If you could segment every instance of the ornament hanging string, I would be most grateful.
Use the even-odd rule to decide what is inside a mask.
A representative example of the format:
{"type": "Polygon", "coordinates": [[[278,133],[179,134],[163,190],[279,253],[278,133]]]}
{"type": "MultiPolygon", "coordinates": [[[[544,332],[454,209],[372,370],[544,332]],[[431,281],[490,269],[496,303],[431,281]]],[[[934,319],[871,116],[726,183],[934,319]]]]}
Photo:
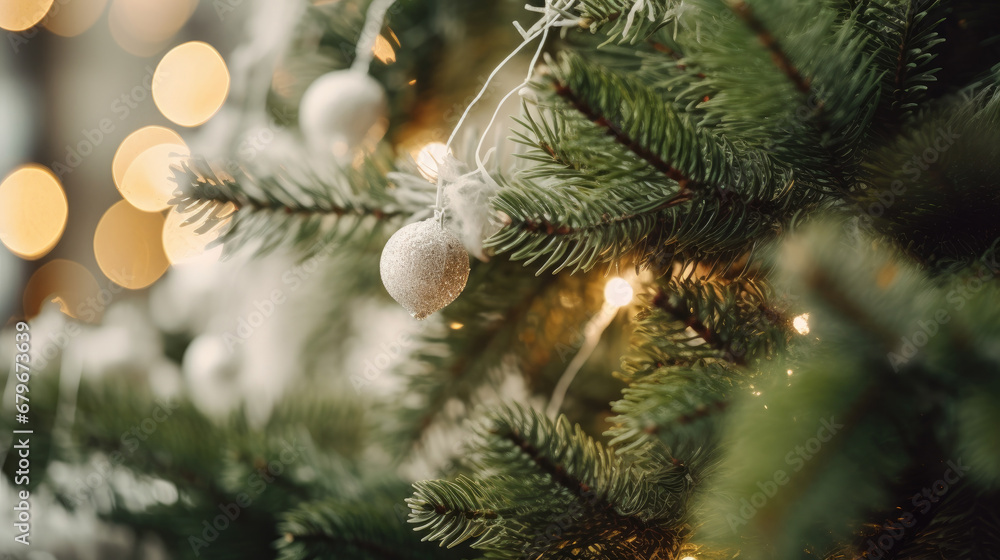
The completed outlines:
{"type": "MultiPolygon", "coordinates": [[[[540,41],[528,68],[527,76],[523,82],[511,90],[503,97],[493,114],[477,145],[475,153],[477,172],[486,173],[484,161],[481,154],[482,148],[488,133],[495,122],[503,106],[510,97],[528,84],[546,43],[550,28],[574,25],[580,20],[569,11],[578,0],[547,0],[544,7],[525,6],[526,10],[541,13],[542,17],[526,31],[517,21],[513,23],[523,40],[491,73],[476,96],[463,113],[446,143],[446,149],[450,150],[458,132],[473,108],[483,97],[489,86],[500,70],[525,47],[540,37],[540,41]]],[[[374,56],[374,47],[388,11],[394,4],[396,0],[374,0],[369,6],[360,38],[356,46],[356,58],[350,70],[367,73],[374,56]]],[[[443,198],[444,184],[443,177],[439,175],[437,183],[437,190],[433,208],[435,217],[443,227],[445,210],[443,198]]]]}
{"type": "MultiPolygon", "coordinates": [[[[491,73],[476,96],[463,113],[446,143],[446,151],[449,152],[459,130],[475,105],[481,100],[490,84],[503,67],[510,61],[525,47],[541,36],[541,39],[529,65],[525,80],[506,94],[496,108],[477,145],[475,153],[477,172],[486,174],[485,164],[481,154],[482,148],[489,131],[495,122],[503,106],[510,97],[528,84],[546,43],[550,29],[554,27],[564,27],[577,24],[578,18],[568,11],[578,0],[547,0],[544,7],[525,6],[526,10],[542,13],[544,15],[526,31],[515,20],[514,25],[521,35],[523,40],[491,73]]],[[[443,226],[444,215],[443,196],[443,177],[439,175],[437,183],[437,192],[434,208],[435,216],[443,226]]]]}
{"type": "MultiPolygon", "coordinates": [[[[526,6],[527,10],[539,11],[544,14],[543,19],[535,24],[542,28],[541,39],[534,55],[528,66],[527,74],[524,81],[513,88],[501,99],[483,133],[477,146],[475,154],[477,167],[481,172],[486,173],[484,161],[481,157],[482,148],[489,132],[498,117],[503,106],[511,96],[518,92],[529,84],[538,61],[547,42],[549,31],[554,27],[564,27],[577,24],[579,19],[567,11],[577,0],[558,1],[549,3],[543,8],[537,8],[526,6]]],[[[519,31],[525,36],[525,32],[517,25],[519,31]]]]}
{"type": "MultiPolygon", "coordinates": [[[[538,37],[541,32],[536,32],[529,36],[524,36],[523,40],[490,74],[477,95],[467,107],[463,113],[448,139],[446,145],[446,153],[450,153],[451,147],[462,125],[474,106],[481,100],[490,84],[503,67],[511,60],[525,47],[538,37]]],[[[434,207],[435,218],[443,225],[444,215],[444,206],[443,197],[444,183],[443,174],[438,174],[437,189],[434,207]]],[[[478,153],[479,149],[477,146],[477,165],[480,159],[478,153]]],[[[539,46],[539,52],[544,41],[539,46]]]]}
{"type": "MultiPolygon", "coordinates": [[[[460,118],[445,147],[448,153],[459,129],[505,64],[526,46],[541,36],[540,42],[531,61],[525,81],[502,98],[476,148],[476,169],[457,177],[458,161],[448,155],[445,162],[439,162],[436,197],[433,207],[434,217],[405,226],[389,238],[380,260],[380,272],[384,286],[391,296],[419,320],[451,303],[464,290],[470,270],[468,252],[460,239],[445,226],[445,182],[456,195],[448,204],[469,200],[468,191],[482,192],[482,188],[493,182],[486,170],[480,154],[486,135],[496,120],[503,103],[527,84],[542,53],[550,29],[577,20],[567,11],[577,0],[547,0],[544,9],[525,7],[529,10],[542,12],[543,16],[527,31],[514,24],[524,40],[490,74],[486,82],[460,118]],[[450,166],[446,174],[444,166],[450,166]]],[[[364,51],[371,47],[369,39],[379,32],[386,9],[393,3],[376,0],[370,10],[354,67],[364,69],[372,57],[364,51]]],[[[469,228],[470,221],[462,215],[462,230],[481,231],[483,226],[469,228]]]]}
{"type": "Polygon", "coordinates": [[[543,32],[539,45],[529,65],[528,73],[526,79],[520,84],[508,92],[501,100],[497,106],[480,139],[475,152],[476,163],[479,170],[484,173],[486,172],[484,162],[481,156],[482,148],[489,132],[496,120],[503,106],[512,95],[528,85],[536,65],[547,39],[550,27],[546,27],[543,32]]]}

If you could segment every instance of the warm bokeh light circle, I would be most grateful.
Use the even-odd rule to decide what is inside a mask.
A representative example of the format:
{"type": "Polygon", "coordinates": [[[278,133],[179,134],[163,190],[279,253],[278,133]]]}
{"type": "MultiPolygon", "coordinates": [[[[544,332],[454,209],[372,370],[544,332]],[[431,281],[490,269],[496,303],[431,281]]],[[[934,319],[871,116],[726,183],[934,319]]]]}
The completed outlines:
{"type": "Polygon", "coordinates": [[[131,164],[137,157],[148,149],[161,144],[171,144],[186,145],[178,133],[168,128],[159,126],[146,126],[133,132],[122,141],[115,154],[112,163],[112,174],[116,186],[120,191],[125,174],[131,164]]]}
{"type": "Polygon", "coordinates": [[[79,35],[91,27],[100,17],[103,12],[108,0],[56,0],[42,22],[45,28],[54,34],[66,37],[71,37],[79,35]]]}
{"type": "Polygon", "coordinates": [[[421,148],[414,157],[420,174],[426,179],[431,182],[436,182],[438,178],[439,167],[446,159],[451,154],[451,150],[444,143],[438,142],[431,142],[421,148]]]}
{"type": "Polygon", "coordinates": [[[58,242],[65,228],[68,212],[67,200],[59,179],[45,166],[30,164],[18,168],[6,177],[0,185],[0,241],[14,254],[28,260],[38,259],[48,253],[58,242]]]}
{"type": "Polygon", "coordinates": [[[97,262],[105,276],[120,286],[131,289],[139,289],[147,287],[157,280],[166,270],[169,264],[163,249],[161,238],[164,221],[164,217],[159,213],[141,212],[126,201],[119,201],[106,211],[97,226],[94,237],[94,251],[97,262]]]}
{"type": "Polygon", "coordinates": [[[119,190],[125,200],[140,210],[147,212],[157,212],[169,207],[168,203],[177,187],[172,178],[171,166],[177,166],[191,156],[187,146],[180,144],[159,144],[145,150],[134,159],[126,171],[119,186],[119,190]]]}
{"type": "Polygon", "coordinates": [[[223,247],[218,244],[210,249],[205,248],[208,244],[216,239],[223,230],[235,208],[232,203],[228,203],[216,213],[218,223],[214,224],[210,230],[200,234],[195,231],[203,226],[211,214],[207,215],[194,223],[188,224],[183,223],[192,216],[188,213],[181,213],[173,210],[168,213],[164,224],[162,240],[165,252],[170,263],[174,266],[188,264],[217,262],[221,259],[223,247]]]}
{"type": "Polygon", "coordinates": [[[604,290],[605,299],[607,303],[616,307],[621,307],[629,304],[633,297],[634,291],[630,283],[625,279],[618,277],[612,277],[606,284],[604,290]]]}
{"type": "Polygon", "coordinates": [[[155,71],[152,86],[153,99],[162,114],[176,124],[188,127],[197,126],[209,120],[223,104],[228,94],[230,78],[225,62],[216,49],[204,42],[194,41],[176,46],[163,56],[155,71]]]}
{"type": "Polygon", "coordinates": [[[10,31],[17,32],[26,30],[37,24],[45,15],[53,4],[53,0],[0,0],[0,28],[10,31]]]}
{"type": "Polygon", "coordinates": [[[58,303],[62,312],[71,317],[88,322],[94,322],[99,319],[108,302],[102,302],[100,291],[97,281],[87,268],[78,263],[63,259],[56,259],[42,265],[31,277],[25,287],[23,295],[24,316],[29,319],[37,316],[48,302],[58,303]]]}
{"type": "Polygon", "coordinates": [[[168,45],[170,40],[190,18],[197,6],[197,0],[113,0],[108,16],[108,22],[111,35],[119,46],[128,53],[142,57],[148,57],[160,52],[168,45]]]}
{"type": "Polygon", "coordinates": [[[801,315],[794,317],[793,322],[793,326],[798,333],[802,335],[809,334],[810,330],[809,321],[809,312],[801,315]]]}

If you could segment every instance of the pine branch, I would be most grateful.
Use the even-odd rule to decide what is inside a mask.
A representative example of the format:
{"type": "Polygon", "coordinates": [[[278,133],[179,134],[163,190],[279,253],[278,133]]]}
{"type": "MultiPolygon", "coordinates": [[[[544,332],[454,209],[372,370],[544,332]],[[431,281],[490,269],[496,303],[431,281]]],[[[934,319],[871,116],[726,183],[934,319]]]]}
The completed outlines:
{"type": "Polygon", "coordinates": [[[716,280],[677,278],[657,285],[653,290],[650,301],[651,308],[636,317],[640,324],[639,332],[646,336],[646,329],[657,328],[656,348],[664,364],[683,363],[689,364],[697,360],[712,358],[743,366],[775,356],[785,348],[791,329],[791,321],[764,299],[769,290],[750,282],[727,283],[716,280]],[[664,314],[655,314],[653,310],[660,310],[664,314]]]}
{"type": "Polygon", "coordinates": [[[733,2],[728,2],[729,6],[757,36],[761,43],[769,52],[775,64],[788,78],[799,92],[808,96],[813,92],[809,82],[799,71],[782,48],[777,39],[756,16],[750,6],[742,0],[737,0],[733,2]]]}
{"type": "Polygon", "coordinates": [[[647,210],[604,218],[601,222],[577,227],[561,223],[554,223],[544,218],[528,218],[521,221],[519,225],[525,231],[533,233],[543,233],[550,236],[557,236],[576,235],[586,233],[616,225],[634,221],[639,218],[657,213],[690,201],[693,199],[691,192],[683,190],[660,204],[647,210]]]}
{"type": "Polygon", "coordinates": [[[679,184],[682,192],[687,190],[690,179],[681,172],[664,161],[649,149],[643,146],[623,132],[617,125],[597,113],[581,98],[563,83],[555,82],[556,94],[565,99],[578,111],[597,126],[602,128],[619,143],[626,147],[650,165],[679,184]]]}
{"type": "Polygon", "coordinates": [[[549,106],[543,90],[539,117],[527,111],[517,141],[531,148],[524,157],[536,165],[517,173],[494,201],[495,208],[507,216],[509,223],[486,243],[518,260],[546,259],[540,270],[588,270],[600,262],[632,261],[643,265],[672,248],[675,254],[692,246],[707,254],[745,249],[750,237],[762,235],[784,216],[785,203],[801,194],[787,189],[787,176],[765,154],[751,150],[739,153],[731,144],[689,121],[648,85],[573,57],[566,58],[555,79],[557,93],[549,106]]]}
{"type": "Polygon", "coordinates": [[[195,158],[174,169],[174,180],[180,185],[171,204],[176,205],[179,212],[192,214],[187,223],[206,220],[199,232],[207,231],[224,222],[224,228],[217,242],[224,244],[227,254],[251,242],[256,244],[256,252],[266,253],[285,243],[291,244],[308,256],[319,252],[330,243],[346,241],[360,230],[372,235],[382,227],[398,221],[408,213],[390,197],[384,170],[371,161],[357,169],[335,171],[324,180],[312,171],[293,172],[286,169],[271,175],[260,175],[245,166],[237,169],[233,177],[220,177],[205,160],[195,158]]]}
{"type": "MultiPolygon", "coordinates": [[[[682,322],[686,328],[692,329],[705,343],[719,351],[725,355],[731,355],[732,353],[727,344],[715,336],[712,330],[700,321],[694,313],[690,312],[686,309],[682,309],[671,304],[666,293],[659,289],[653,297],[653,305],[665,311],[682,322]]],[[[741,356],[733,356],[734,363],[741,365],[745,365],[745,359],[741,356]]]]}
{"type": "MultiPolygon", "coordinates": [[[[958,560],[977,560],[996,557],[1000,551],[1000,498],[995,491],[982,492],[966,482],[960,481],[943,496],[940,503],[934,503],[931,510],[925,512],[923,507],[913,509],[912,514],[917,523],[907,530],[903,537],[885,555],[885,559],[930,560],[943,557],[958,560]]],[[[878,538],[887,533],[893,535],[899,532],[895,527],[884,526],[874,537],[878,538]]],[[[861,549],[865,553],[869,547],[866,541],[861,549]]],[[[944,465],[941,472],[949,467],[944,465]]]]}
{"type": "Polygon", "coordinates": [[[734,399],[753,390],[744,366],[783,354],[790,338],[791,322],[769,307],[776,303],[763,300],[769,290],[749,282],[727,283],[719,280],[680,278],[656,284],[649,297],[650,307],[637,316],[632,338],[632,350],[623,360],[621,377],[631,383],[623,392],[623,399],[613,404],[615,427],[607,432],[619,453],[634,454],[647,463],[652,462],[643,456],[665,456],[672,465],[703,477],[716,459],[715,443],[721,430],[719,425],[734,399]]]}
{"type": "Polygon", "coordinates": [[[516,492],[518,487],[512,480],[495,477],[482,481],[460,476],[453,481],[435,480],[414,482],[414,496],[406,499],[410,509],[409,523],[416,524],[415,531],[431,531],[422,541],[439,541],[440,546],[451,548],[471,538],[478,538],[470,547],[478,549],[488,548],[505,535],[504,523],[527,509],[521,500],[530,500],[530,496],[516,492]]]}
{"type": "Polygon", "coordinates": [[[858,193],[853,202],[864,223],[889,236],[919,259],[933,265],[940,260],[973,260],[989,249],[1000,235],[1000,231],[992,217],[1000,208],[1000,199],[997,195],[995,162],[1000,154],[1000,134],[996,131],[1000,118],[1000,99],[995,82],[976,87],[941,104],[937,110],[930,112],[910,129],[872,151],[865,164],[865,178],[870,187],[858,193]]]}
{"type": "Polygon", "coordinates": [[[792,61],[777,39],[757,16],[749,5],[742,0],[727,3],[757,37],[762,45],[769,53],[775,65],[788,79],[807,102],[815,100],[815,105],[811,110],[813,121],[818,130],[823,150],[820,158],[825,168],[834,179],[833,184],[844,196],[848,194],[850,186],[844,171],[845,163],[836,152],[827,148],[824,137],[833,131],[827,115],[826,103],[812,88],[810,79],[804,76],[792,61]]]}
{"type": "Polygon", "coordinates": [[[280,560],[305,560],[334,558],[348,560],[448,560],[461,558],[463,550],[446,551],[421,543],[397,516],[391,496],[374,495],[363,502],[349,502],[338,500],[307,502],[284,514],[278,528],[283,537],[276,541],[280,560]]]}
{"type": "Polygon", "coordinates": [[[581,16],[581,26],[587,28],[593,33],[602,32],[608,36],[608,43],[613,42],[618,35],[618,44],[634,44],[657,29],[667,24],[671,19],[674,1],[662,2],[655,2],[636,0],[582,0],[577,8],[581,16]]]}
{"type": "Polygon", "coordinates": [[[692,0],[676,18],[676,40],[685,57],[684,63],[708,77],[703,79],[678,75],[673,87],[675,102],[698,115],[700,123],[733,142],[758,147],[774,154],[776,160],[794,169],[798,186],[824,194],[845,193],[853,189],[855,168],[871,116],[871,101],[878,95],[879,77],[869,65],[871,56],[863,50],[867,37],[860,32],[853,13],[844,17],[833,5],[785,0],[751,3],[692,0]],[[746,49],[749,42],[761,44],[759,49],[746,49]]]}
{"type": "MultiPolygon", "coordinates": [[[[739,152],[725,140],[698,126],[649,85],[631,76],[620,74],[608,68],[586,61],[583,57],[566,55],[559,66],[553,68],[556,93],[568,100],[571,106],[638,157],[683,187],[688,183],[729,186],[737,175],[749,183],[742,188],[746,192],[755,192],[760,186],[760,177],[752,166],[757,154],[739,152]]],[[[770,163],[762,158],[758,165],[770,163]]]]}
{"type": "Polygon", "coordinates": [[[665,366],[623,390],[622,399],[612,404],[612,409],[617,415],[610,420],[615,425],[604,434],[613,438],[609,444],[620,454],[633,457],[647,468],[653,470],[666,470],[662,484],[669,482],[676,492],[691,491],[686,477],[693,475],[698,480],[704,480],[709,468],[714,465],[719,451],[717,446],[722,433],[727,411],[733,399],[749,391],[747,377],[718,363],[697,363],[691,366],[665,366]]]}
{"type": "Polygon", "coordinates": [[[945,41],[935,30],[945,19],[943,12],[945,8],[939,0],[909,0],[905,2],[887,2],[883,0],[870,0],[863,14],[863,23],[871,38],[880,47],[876,52],[875,62],[884,70],[881,104],[888,105],[879,109],[883,129],[895,130],[915,119],[915,112],[927,96],[928,84],[935,82],[939,67],[933,63],[938,56],[938,46],[945,41]]]}
{"type": "Polygon", "coordinates": [[[497,412],[486,421],[483,428],[484,447],[475,462],[483,468],[493,468],[512,476],[545,474],[556,484],[576,497],[593,492],[601,506],[623,517],[635,517],[642,520],[662,519],[677,513],[672,510],[669,498],[659,492],[599,443],[583,433],[579,426],[572,427],[563,415],[554,424],[533,411],[518,407],[512,407],[497,412]],[[620,484],[627,479],[630,484],[620,484]]]}
{"type": "Polygon", "coordinates": [[[477,480],[461,477],[454,482],[440,481],[417,483],[415,496],[408,501],[412,508],[411,521],[424,524],[419,529],[432,531],[427,538],[449,546],[478,535],[479,539],[472,547],[488,550],[488,556],[500,558],[611,558],[671,558],[682,545],[682,533],[668,526],[678,513],[663,491],[576,428],[571,428],[564,416],[553,424],[528,410],[513,408],[497,412],[484,424],[483,441],[474,459],[482,472],[497,473],[477,480]],[[546,527],[558,520],[560,528],[557,535],[546,527]]]}

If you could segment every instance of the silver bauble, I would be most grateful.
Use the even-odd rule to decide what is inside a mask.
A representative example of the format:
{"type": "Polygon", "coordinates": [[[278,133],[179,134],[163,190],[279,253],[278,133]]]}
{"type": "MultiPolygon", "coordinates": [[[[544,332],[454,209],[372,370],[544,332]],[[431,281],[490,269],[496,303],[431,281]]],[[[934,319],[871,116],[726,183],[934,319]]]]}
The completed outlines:
{"type": "Polygon", "coordinates": [[[464,289],[470,272],[469,257],[460,239],[441,225],[438,219],[431,218],[426,220],[407,225],[396,232],[385,245],[380,261],[381,278],[386,289],[392,297],[418,320],[426,317],[453,302],[464,289]]]}
{"type": "Polygon", "coordinates": [[[319,155],[330,155],[349,160],[353,151],[367,141],[378,142],[386,128],[388,106],[385,92],[381,84],[366,73],[349,70],[339,70],[319,76],[307,89],[300,103],[299,124],[309,148],[319,155]]]}

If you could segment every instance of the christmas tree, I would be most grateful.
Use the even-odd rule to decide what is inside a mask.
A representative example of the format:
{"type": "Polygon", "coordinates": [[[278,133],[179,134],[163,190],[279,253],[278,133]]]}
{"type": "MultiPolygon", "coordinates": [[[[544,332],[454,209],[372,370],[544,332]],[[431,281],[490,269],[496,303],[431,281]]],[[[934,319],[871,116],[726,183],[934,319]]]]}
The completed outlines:
{"type": "MultiPolygon", "coordinates": [[[[254,5],[265,40],[250,25],[245,45],[230,58],[230,96],[186,157],[171,166],[171,212],[242,262],[285,263],[280,285],[234,328],[209,330],[190,317],[152,333],[164,362],[190,365],[198,381],[164,402],[150,380],[150,358],[125,359],[100,376],[84,376],[72,396],[64,388],[75,375],[68,351],[32,371],[33,488],[71,512],[94,511],[105,524],[127,528],[174,558],[387,559],[1000,559],[1000,254],[1000,5],[971,0],[562,0],[474,3],[455,0],[343,1],[254,5]],[[268,363],[270,374],[288,380],[260,407],[238,396],[221,410],[202,404],[203,392],[238,392],[221,379],[240,375],[235,359],[265,337],[292,354],[268,363]],[[298,328],[261,328],[299,285],[298,328]],[[79,484],[98,472],[99,485],[79,484]]],[[[196,308],[226,287],[190,280],[162,297],[161,306],[196,308]]],[[[13,485],[18,463],[9,451],[3,472],[13,485]]]]}

